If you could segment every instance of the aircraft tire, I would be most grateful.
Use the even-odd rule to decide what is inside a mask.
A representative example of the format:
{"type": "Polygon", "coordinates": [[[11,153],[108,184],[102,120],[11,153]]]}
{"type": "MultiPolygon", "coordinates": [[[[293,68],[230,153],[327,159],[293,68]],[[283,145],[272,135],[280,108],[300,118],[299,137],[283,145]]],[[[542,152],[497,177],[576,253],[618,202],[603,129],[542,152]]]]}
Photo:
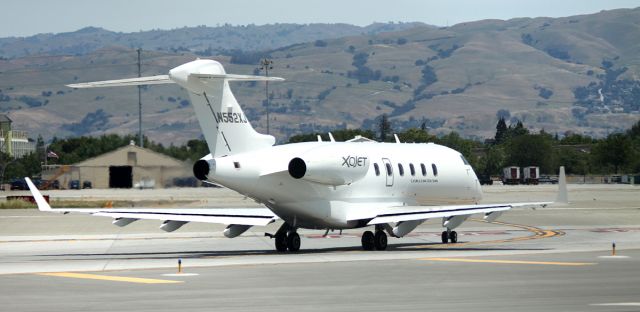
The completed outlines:
{"type": "Polygon", "coordinates": [[[296,232],[290,232],[287,236],[287,247],[291,252],[295,252],[299,250],[301,245],[300,235],[296,232]]]}
{"type": "Polygon", "coordinates": [[[441,235],[442,242],[443,244],[447,244],[449,239],[449,236],[447,231],[443,231],[441,235]]]}
{"type": "Polygon", "coordinates": [[[453,243],[457,243],[458,241],[458,236],[456,231],[452,231],[449,236],[450,242],[453,243]]]}
{"type": "Polygon", "coordinates": [[[374,238],[375,244],[375,248],[378,250],[385,250],[387,247],[388,240],[385,232],[378,230],[380,231],[376,231],[374,238]]]}
{"type": "Polygon", "coordinates": [[[287,238],[286,233],[276,233],[275,238],[275,246],[277,251],[282,252],[286,252],[287,250],[287,238]]]}
{"type": "Polygon", "coordinates": [[[364,250],[373,250],[375,247],[375,239],[374,234],[370,231],[365,231],[362,236],[361,242],[364,250]]]}

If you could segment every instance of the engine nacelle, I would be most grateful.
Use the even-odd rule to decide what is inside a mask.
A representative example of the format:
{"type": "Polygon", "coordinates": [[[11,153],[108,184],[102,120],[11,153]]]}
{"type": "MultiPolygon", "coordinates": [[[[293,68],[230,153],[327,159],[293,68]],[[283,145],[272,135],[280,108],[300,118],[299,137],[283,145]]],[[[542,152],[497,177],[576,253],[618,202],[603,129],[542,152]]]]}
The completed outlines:
{"type": "Polygon", "coordinates": [[[368,157],[356,155],[346,155],[342,156],[330,155],[324,155],[315,153],[312,155],[308,155],[294,158],[289,162],[288,171],[291,177],[333,186],[350,184],[364,177],[368,171],[370,163],[368,157]]]}
{"type": "Polygon", "coordinates": [[[210,173],[215,170],[215,160],[210,157],[212,156],[207,155],[194,163],[193,170],[194,175],[197,179],[202,180],[207,180],[210,173]]]}

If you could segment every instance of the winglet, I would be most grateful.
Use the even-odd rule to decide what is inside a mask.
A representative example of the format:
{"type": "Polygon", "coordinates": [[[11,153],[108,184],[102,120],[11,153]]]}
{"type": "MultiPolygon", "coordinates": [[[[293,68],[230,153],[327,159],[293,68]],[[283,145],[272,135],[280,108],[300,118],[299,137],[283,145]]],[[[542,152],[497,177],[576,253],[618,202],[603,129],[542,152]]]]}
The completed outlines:
{"type": "Polygon", "coordinates": [[[561,166],[560,168],[558,180],[558,192],[557,197],[555,201],[555,203],[562,204],[568,204],[569,200],[568,199],[568,194],[566,182],[565,170],[564,166],[561,166]]]}
{"type": "Polygon", "coordinates": [[[25,177],[25,180],[35,200],[39,210],[41,211],[45,211],[49,212],[53,211],[49,204],[47,202],[37,188],[30,179],[31,178],[25,177]]]}

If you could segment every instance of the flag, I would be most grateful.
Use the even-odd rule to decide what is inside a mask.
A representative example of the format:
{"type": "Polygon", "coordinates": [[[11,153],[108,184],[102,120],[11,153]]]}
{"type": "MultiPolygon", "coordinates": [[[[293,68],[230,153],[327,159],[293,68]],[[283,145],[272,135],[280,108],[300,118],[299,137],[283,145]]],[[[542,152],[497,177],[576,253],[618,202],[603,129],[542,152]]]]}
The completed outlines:
{"type": "Polygon", "coordinates": [[[54,158],[58,159],[59,157],[55,152],[51,151],[50,150],[47,154],[47,157],[50,158],[54,158]]]}

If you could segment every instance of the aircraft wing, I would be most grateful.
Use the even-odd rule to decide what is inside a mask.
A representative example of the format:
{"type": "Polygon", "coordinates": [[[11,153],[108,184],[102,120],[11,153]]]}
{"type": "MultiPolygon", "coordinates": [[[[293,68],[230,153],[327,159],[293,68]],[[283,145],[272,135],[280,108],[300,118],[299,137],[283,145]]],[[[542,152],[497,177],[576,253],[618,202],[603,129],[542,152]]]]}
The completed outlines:
{"type": "Polygon", "coordinates": [[[98,216],[102,216],[111,217],[115,219],[114,223],[119,220],[124,220],[124,225],[139,219],[146,219],[181,222],[185,223],[190,222],[197,222],[227,224],[258,226],[264,226],[279,219],[273,212],[266,208],[216,208],[206,209],[178,208],[88,208],[63,208],[55,209],[51,208],[42,195],[29,178],[25,179],[40,211],[63,213],[83,213],[98,216]]]}
{"type": "Polygon", "coordinates": [[[441,217],[446,218],[458,216],[468,216],[474,214],[484,214],[484,220],[493,221],[505,211],[515,208],[543,208],[549,205],[564,205],[568,203],[568,195],[564,167],[560,167],[558,190],[555,201],[539,202],[529,202],[509,203],[487,204],[452,205],[430,206],[398,206],[379,209],[375,216],[353,216],[353,219],[371,219],[367,225],[371,225],[395,222],[415,221],[441,217]]]}
{"type": "Polygon", "coordinates": [[[391,207],[384,209],[367,224],[370,225],[418,220],[424,220],[434,218],[459,216],[477,214],[483,213],[487,216],[493,213],[500,213],[511,209],[515,207],[545,207],[553,202],[528,202],[524,203],[485,204],[455,205],[429,206],[407,206],[391,207]]]}

